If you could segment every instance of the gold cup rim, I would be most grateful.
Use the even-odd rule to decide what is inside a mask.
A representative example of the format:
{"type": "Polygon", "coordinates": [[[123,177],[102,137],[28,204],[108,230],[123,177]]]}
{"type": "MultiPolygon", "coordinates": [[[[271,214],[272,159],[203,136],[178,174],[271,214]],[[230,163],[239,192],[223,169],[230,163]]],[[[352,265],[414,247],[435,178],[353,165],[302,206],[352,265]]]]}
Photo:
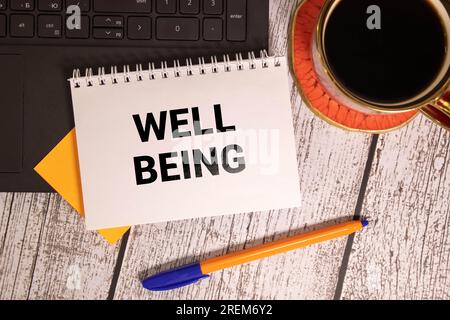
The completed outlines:
{"type": "Polygon", "coordinates": [[[293,13],[291,17],[290,22],[288,38],[288,51],[290,63],[289,64],[294,80],[294,82],[302,100],[311,111],[319,118],[329,124],[333,126],[344,130],[349,132],[353,132],[373,134],[380,134],[392,132],[400,129],[406,126],[416,118],[419,112],[403,123],[397,126],[388,129],[376,130],[362,129],[350,127],[344,125],[331,119],[325,115],[315,108],[304,92],[302,87],[297,77],[295,69],[295,49],[293,44],[295,37],[295,30],[296,22],[298,17],[298,13],[302,7],[306,2],[312,0],[301,0],[296,9],[293,13]]]}
{"type": "MultiPolygon", "coordinates": [[[[362,99],[354,94],[338,81],[335,76],[334,76],[325,53],[324,41],[325,21],[332,5],[337,2],[343,0],[325,0],[325,2],[320,13],[316,28],[315,37],[315,42],[317,46],[317,50],[318,56],[326,74],[336,87],[343,92],[356,103],[370,110],[383,113],[399,113],[418,110],[431,103],[432,104],[440,99],[450,87],[450,67],[446,74],[443,80],[439,82],[440,88],[431,94],[420,98],[418,102],[402,107],[397,106],[377,105],[372,102],[362,99]],[[419,101],[426,98],[427,102],[419,101]]],[[[448,40],[449,36],[444,27],[444,32],[448,40]]],[[[447,42],[446,47],[447,52],[449,50],[447,42]]],[[[441,2],[443,0],[437,0],[441,2]]],[[[302,5],[304,1],[300,4],[302,5]]]]}

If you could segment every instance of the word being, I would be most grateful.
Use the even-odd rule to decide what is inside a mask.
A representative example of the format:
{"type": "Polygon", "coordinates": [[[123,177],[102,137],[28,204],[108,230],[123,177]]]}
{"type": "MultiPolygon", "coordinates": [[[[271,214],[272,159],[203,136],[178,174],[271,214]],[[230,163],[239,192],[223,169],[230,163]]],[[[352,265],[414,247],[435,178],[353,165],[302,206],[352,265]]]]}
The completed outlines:
{"type": "MultiPolygon", "coordinates": [[[[137,186],[155,183],[160,177],[161,182],[177,181],[182,179],[201,178],[208,172],[212,176],[217,176],[224,172],[231,174],[241,173],[246,167],[243,148],[236,144],[231,144],[221,148],[211,147],[206,151],[199,149],[162,153],[155,157],[148,155],[137,156],[133,158],[137,186]]],[[[166,139],[167,128],[171,126],[171,137],[175,139],[236,131],[236,126],[224,126],[221,105],[217,103],[214,107],[215,128],[203,128],[201,122],[199,108],[189,108],[161,111],[157,121],[153,113],[147,113],[144,121],[140,115],[132,115],[141,143],[148,143],[153,135],[159,142],[166,139]]]]}
{"type": "MultiPolygon", "coordinates": [[[[222,149],[220,156],[220,161],[216,148],[210,148],[209,153],[209,160],[200,149],[196,149],[192,150],[192,163],[188,151],[174,152],[159,154],[159,163],[161,178],[162,182],[176,181],[182,178],[181,173],[173,174],[169,174],[169,170],[173,170],[178,169],[178,163],[171,161],[177,157],[181,157],[182,163],[182,173],[184,179],[192,179],[191,168],[193,164],[196,179],[204,176],[203,167],[207,169],[212,176],[216,176],[220,174],[220,166],[225,171],[231,174],[241,173],[245,168],[244,156],[240,156],[243,152],[242,148],[237,145],[229,145],[222,149]]],[[[142,185],[154,183],[158,178],[158,173],[154,168],[156,164],[155,159],[149,156],[134,157],[134,163],[137,185],[142,185]]]]}
{"type": "Polygon", "coordinates": [[[367,20],[367,28],[370,30],[376,30],[374,29],[380,30],[381,28],[381,9],[378,5],[372,5],[367,8],[367,9],[366,13],[371,15],[367,20]]]}

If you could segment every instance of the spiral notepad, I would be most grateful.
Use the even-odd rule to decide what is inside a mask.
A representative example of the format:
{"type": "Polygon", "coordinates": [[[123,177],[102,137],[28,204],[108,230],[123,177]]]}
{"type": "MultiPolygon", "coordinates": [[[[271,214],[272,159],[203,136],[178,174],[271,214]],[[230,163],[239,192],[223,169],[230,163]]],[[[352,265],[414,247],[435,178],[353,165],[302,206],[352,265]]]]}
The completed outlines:
{"type": "Polygon", "coordinates": [[[285,58],[269,57],[264,51],[259,59],[251,52],[245,60],[239,53],[234,60],[227,55],[219,62],[216,56],[207,61],[202,57],[195,65],[191,59],[182,64],[176,60],[170,68],[164,61],[158,69],[153,63],[134,67],[124,66],[121,73],[113,66],[108,73],[101,66],[95,74],[91,68],[82,76],[78,69],[70,80],[75,120],[86,223],[88,229],[99,229],[130,225],[295,207],[300,205],[299,183],[289,90],[287,62],[285,58]]]}

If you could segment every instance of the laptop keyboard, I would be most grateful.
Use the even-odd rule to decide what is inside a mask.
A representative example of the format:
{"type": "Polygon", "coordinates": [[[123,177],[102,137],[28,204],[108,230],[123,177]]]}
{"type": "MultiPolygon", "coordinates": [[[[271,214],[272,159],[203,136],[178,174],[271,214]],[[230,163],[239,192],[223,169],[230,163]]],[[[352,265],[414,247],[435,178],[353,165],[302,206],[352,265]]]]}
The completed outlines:
{"type": "Polygon", "coordinates": [[[149,41],[156,42],[185,41],[189,42],[202,41],[213,41],[242,42],[247,40],[247,0],[0,0],[0,41],[4,38],[35,43],[41,39],[54,41],[67,42],[74,40],[116,42],[120,45],[149,41]],[[81,16],[73,16],[74,11],[67,11],[72,5],[79,9],[81,16]]]}

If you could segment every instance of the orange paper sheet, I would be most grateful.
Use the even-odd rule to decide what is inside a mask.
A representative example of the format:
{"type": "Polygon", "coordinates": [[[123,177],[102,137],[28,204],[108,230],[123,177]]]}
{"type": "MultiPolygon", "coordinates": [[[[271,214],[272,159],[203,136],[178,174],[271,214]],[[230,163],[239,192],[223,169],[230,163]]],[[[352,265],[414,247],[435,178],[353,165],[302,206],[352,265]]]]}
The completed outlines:
{"type": "MultiPolygon", "coordinates": [[[[84,216],[84,211],[80,176],[78,160],[78,154],[77,149],[75,128],[69,132],[51,152],[33,169],[51,186],[82,216],[84,216]]],[[[111,245],[115,244],[127,231],[130,227],[122,227],[118,228],[97,230],[111,245]]]]}

